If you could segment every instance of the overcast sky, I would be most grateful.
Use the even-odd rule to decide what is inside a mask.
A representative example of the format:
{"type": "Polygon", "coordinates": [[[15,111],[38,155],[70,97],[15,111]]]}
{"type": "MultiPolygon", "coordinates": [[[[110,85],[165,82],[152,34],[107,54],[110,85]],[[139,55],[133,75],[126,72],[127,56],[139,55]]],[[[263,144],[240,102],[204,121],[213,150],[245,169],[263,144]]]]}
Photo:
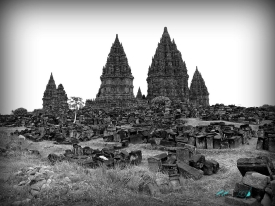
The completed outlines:
{"type": "Polygon", "coordinates": [[[42,107],[42,100],[45,89],[52,71],[56,85],[62,83],[68,96],[79,96],[85,100],[95,98],[100,86],[100,76],[117,33],[123,45],[134,79],[134,92],[135,96],[139,86],[143,94],[147,95],[147,84],[146,80],[149,66],[165,27],[167,27],[171,38],[174,39],[186,63],[189,76],[189,87],[197,65],[203,77],[210,93],[210,104],[222,103],[246,106],[260,106],[264,104],[275,104],[274,97],[274,30],[274,5],[266,1],[228,1],[224,0],[216,1],[155,1],[101,1],[89,3],[83,3],[79,1],[62,3],[41,3],[41,1],[23,1],[16,3],[9,1],[2,6],[1,15],[1,78],[0,97],[1,101],[0,114],[8,114],[16,108],[23,107],[30,111],[42,107]]]}

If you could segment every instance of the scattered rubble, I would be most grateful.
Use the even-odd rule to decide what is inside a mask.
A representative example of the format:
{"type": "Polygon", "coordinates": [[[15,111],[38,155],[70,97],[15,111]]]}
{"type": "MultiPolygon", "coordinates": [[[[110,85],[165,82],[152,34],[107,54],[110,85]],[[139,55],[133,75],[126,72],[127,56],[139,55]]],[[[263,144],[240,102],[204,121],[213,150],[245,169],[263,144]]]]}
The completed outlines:
{"type": "Polygon", "coordinates": [[[162,153],[158,155],[148,158],[148,166],[150,171],[155,172],[162,172],[168,174],[172,184],[179,184],[180,176],[186,178],[192,178],[196,180],[200,179],[204,175],[211,175],[219,170],[219,163],[214,160],[206,160],[204,155],[197,153],[194,146],[186,144],[182,147],[169,148],[168,153],[162,153]]]}
{"type": "Polygon", "coordinates": [[[74,144],[72,150],[66,150],[64,154],[60,155],[54,154],[49,154],[48,157],[49,161],[53,164],[59,161],[64,161],[64,160],[72,162],[75,162],[85,167],[95,168],[104,165],[108,168],[112,168],[118,166],[123,168],[124,167],[128,164],[130,164],[137,165],[141,163],[142,159],[142,154],[141,150],[137,150],[129,152],[129,154],[126,150],[122,150],[120,151],[110,148],[104,148],[101,150],[97,149],[93,149],[89,147],[83,147],[83,149],[80,145],[74,144]]]}
{"type": "Polygon", "coordinates": [[[241,182],[237,183],[236,184],[232,194],[225,196],[225,202],[232,205],[257,205],[270,206],[275,205],[275,172],[274,167],[272,163],[268,157],[260,156],[256,158],[242,158],[237,160],[237,166],[239,170],[243,177],[241,182]]]}

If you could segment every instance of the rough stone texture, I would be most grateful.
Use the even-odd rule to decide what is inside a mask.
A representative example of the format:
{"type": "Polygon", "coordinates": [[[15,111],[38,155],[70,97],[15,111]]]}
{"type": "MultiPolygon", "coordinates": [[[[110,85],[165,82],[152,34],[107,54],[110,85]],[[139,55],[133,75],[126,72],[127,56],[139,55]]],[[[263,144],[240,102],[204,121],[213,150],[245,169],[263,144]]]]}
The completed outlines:
{"type": "Polygon", "coordinates": [[[271,201],[272,201],[269,195],[267,194],[265,194],[261,202],[262,205],[265,206],[271,206],[271,201]]]}
{"type": "Polygon", "coordinates": [[[58,107],[68,108],[68,106],[67,99],[68,101],[67,95],[62,84],[59,85],[57,89],[56,86],[52,73],[51,74],[51,75],[48,83],[45,90],[43,98],[43,109],[51,108],[52,109],[58,107]]]}
{"type": "Polygon", "coordinates": [[[228,196],[225,197],[225,202],[232,205],[237,206],[258,206],[262,205],[256,200],[258,199],[252,198],[246,198],[248,199],[239,198],[228,196]]]}
{"type": "Polygon", "coordinates": [[[178,160],[177,164],[179,171],[180,174],[185,177],[190,177],[195,179],[196,180],[200,179],[203,175],[203,171],[190,166],[187,164],[183,162],[179,162],[178,160]]]}
{"type": "Polygon", "coordinates": [[[201,73],[197,70],[197,67],[191,82],[190,91],[190,103],[197,105],[209,106],[209,94],[203,78],[202,77],[201,73]]]}
{"type": "Polygon", "coordinates": [[[103,68],[102,76],[100,77],[101,81],[101,85],[98,92],[97,96],[95,100],[89,100],[85,103],[94,108],[107,108],[112,107],[110,108],[119,107],[131,107],[136,104],[136,100],[133,93],[133,80],[134,78],[131,72],[131,68],[128,64],[128,61],[122,45],[119,41],[117,34],[115,40],[112,46],[110,52],[108,56],[106,64],[103,68]]]}
{"type": "Polygon", "coordinates": [[[246,173],[242,180],[243,183],[254,188],[255,188],[259,189],[264,190],[267,185],[269,177],[256,172],[246,172],[246,173]]]}
{"type": "Polygon", "coordinates": [[[188,102],[189,98],[188,77],[187,70],[185,62],[184,63],[182,59],[181,52],[177,48],[175,41],[171,41],[170,36],[166,27],[165,27],[161,38],[152,61],[151,66],[149,66],[148,76],[147,80],[148,88],[148,92],[147,99],[151,100],[156,97],[161,96],[169,97],[168,98],[173,101],[179,101],[188,102]]]}

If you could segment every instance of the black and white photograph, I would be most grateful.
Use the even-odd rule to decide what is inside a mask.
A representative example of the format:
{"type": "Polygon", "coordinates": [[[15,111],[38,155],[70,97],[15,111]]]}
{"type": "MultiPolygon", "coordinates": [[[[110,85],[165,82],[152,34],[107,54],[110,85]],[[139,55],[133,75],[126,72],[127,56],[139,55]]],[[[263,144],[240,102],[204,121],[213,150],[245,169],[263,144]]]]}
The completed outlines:
{"type": "Polygon", "coordinates": [[[142,0],[93,0],[89,1],[53,0],[2,0],[0,4],[0,205],[7,206],[156,206],[275,206],[275,59],[275,3],[267,0],[142,0]]]}

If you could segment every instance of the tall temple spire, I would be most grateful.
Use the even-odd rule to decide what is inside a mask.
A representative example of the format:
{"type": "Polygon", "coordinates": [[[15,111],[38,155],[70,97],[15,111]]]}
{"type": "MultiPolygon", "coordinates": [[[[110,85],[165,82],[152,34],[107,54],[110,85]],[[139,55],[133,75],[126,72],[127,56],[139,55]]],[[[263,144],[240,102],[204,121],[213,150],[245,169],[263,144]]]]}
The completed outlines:
{"type": "Polygon", "coordinates": [[[140,88],[141,87],[139,87],[136,97],[136,98],[141,99],[142,99],[142,94],[140,88]]]}
{"type": "Polygon", "coordinates": [[[208,90],[203,79],[201,74],[199,71],[197,66],[191,82],[190,89],[190,99],[191,103],[198,105],[209,106],[209,95],[208,90]]]}
{"type": "Polygon", "coordinates": [[[147,82],[148,86],[148,93],[147,97],[149,101],[158,96],[165,96],[169,98],[173,101],[179,101],[188,102],[189,98],[188,78],[187,69],[185,64],[183,63],[180,51],[176,48],[175,39],[172,42],[166,26],[164,29],[160,42],[158,44],[155,54],[152,59],[151,67],[149,67],[147,82]]]}
{"type": "Polygon", "coordinates": [[[110,52],[108,55],[107,61],[103,69],[102,74],[100,78],[102,83],[100,87],[97,96],[96,94],[95,104],[102,108],[107,108],[119,106],[126,106],[132,105],[135,101],[133,90],[133,81],[134,77],[132,76],[131,69],[128,63],[128,60],[125,53],[122,43],[119,42],[117,33],[115,40],[111,47],[110,52]]]}

